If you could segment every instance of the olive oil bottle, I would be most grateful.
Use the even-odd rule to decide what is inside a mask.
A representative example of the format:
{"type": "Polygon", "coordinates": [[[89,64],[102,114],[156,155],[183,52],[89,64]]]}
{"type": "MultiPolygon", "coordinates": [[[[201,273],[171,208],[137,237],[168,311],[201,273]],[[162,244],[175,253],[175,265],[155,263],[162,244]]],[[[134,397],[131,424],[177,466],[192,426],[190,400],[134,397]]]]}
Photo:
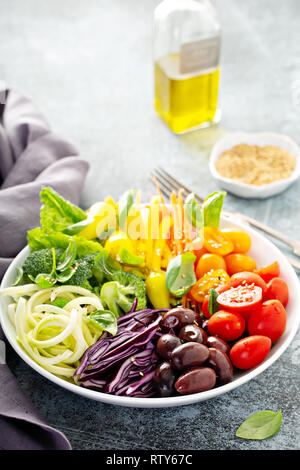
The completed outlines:
{"type": "Polygon", "coordinates": [[[210,126],[220,120],[220,110],[218,104],[220,68],[220,27],[215,10],[209,0],[164,0],[156,9],[154,15],[154,71],[155,93],[155,108],[160,117],[164,120],[173,132],[182,133],[197,128],[210,126]]]}

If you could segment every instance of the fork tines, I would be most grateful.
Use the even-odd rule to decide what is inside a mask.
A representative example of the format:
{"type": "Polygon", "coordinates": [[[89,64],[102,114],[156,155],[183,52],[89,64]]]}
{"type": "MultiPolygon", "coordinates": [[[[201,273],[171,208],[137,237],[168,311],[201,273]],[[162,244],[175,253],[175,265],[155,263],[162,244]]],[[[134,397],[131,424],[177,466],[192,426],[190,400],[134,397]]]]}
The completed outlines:
{"type": "MultiPolygon", "coordinates": [[[[154,179],[151,179],[152,183],[155,184],[155,178],[161,191],[166,197],[170,197],[172,191],[179,192],[177,191],[181,190],[187,195],[193,191],[181,183],[172,176],[165,170],[161,167],[158,167],[152,171],[154,179]]],[[[203,198],[198,195],[194,193],[196,198],[200,203],[203,202],[203,198]]]]}

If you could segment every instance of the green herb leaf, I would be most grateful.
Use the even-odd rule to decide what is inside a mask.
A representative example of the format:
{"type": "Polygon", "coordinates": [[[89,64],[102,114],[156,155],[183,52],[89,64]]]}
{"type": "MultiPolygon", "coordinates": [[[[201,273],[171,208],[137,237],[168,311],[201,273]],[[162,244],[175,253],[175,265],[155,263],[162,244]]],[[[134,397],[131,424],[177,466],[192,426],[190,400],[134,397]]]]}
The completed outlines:
{"type": "Polygon", "coordinates": [[[192,194],[188,195],[185,201],[185,213],[188,219],[192,226],[198,229],[199,229],[203,228],[204,224],[204,217],[203,210],[199,205],[196,200],[194,193],[190,193],[192,194]]]}
{"type": "Polygon", "coordinates": [[[55,277],[56,277],[57,282],[64,283],[68,281],[73,277],[76,272],[78,268],[78,266],[73,266],[75,267],[69,267],[67,268],[63,271],[58,274],[58,272],[55,277]]]}
{"type": "Polygon", "coordinates": [[[62,298],[56,298],[52,303],[51,301],[51,305],[61,308],[64,308],[67,303],[68,305],[69,300],[62,298]]]}
{"type": "Polygon", "coordinates": [[[20,267],[16,267],[16,277],[14,283],[12,284],[13,288],[14,286],[18,286],[22,280],[23,278],[23,269],[20,267]]]}
{"type": "Polygon", "coordinates": [[[181,297],[187,293],[190,289],[192,285],[196,282],[196,278],[194,270],[194,263],[197,257],[192,253],[185,253],[172,259],[168,265],[166,276],[166,286],[170,293],[176,297],[181,297]]]}
{"type": "Polygon", "coordinates": [[[204,225],[213,227],[218,228],[220,223],[220,219],[223,203],[226,193],[225,191],[218,191],[211,194],[205,199],[203,203],[204,217],[204,225]]]}
{"type": "Polygon", "coordinates": [[[219,305],[217,301],[217,296],[218,298],[219,294],[215,289],[211,289],[210,292],[208,310],[211,316],[212,315],[219,310],[219,305]]]}
{"type": "Polygon", "coordinates": [[[120,259],[122,263],[133,266],[138,266],[142,264],[143,264],[144,261],[143,258],[135,255],[128,250],[124,248],[122,248],[119,253],[120,259]]]}
{"type": "Polygon", "coordinates": [[[246,439],[261,440],[266,439],[272,436],[278,432],[281,426],[282,418],[282,413],[280,408],[279,412],[275,412],[267,410],[260,411],[251,416],[243,422],[236,432],[236,436],[240,438],[246,439]]]}
{"type": "Polygon", "coordinates": [[[81,232],[82,231],[89,225],[94,221],[94,218],[92,217],[71,225],[63,229],[62,232],[68,235],[75,235],[81,232]]]}
{"type": "Polygon", "coordinates": [[[52,278],[50,274],[39,273],[34,279],[33,277],[29,275],[28,277],[41,288],[44,289],[53,287],[54,284],[55,286],[56,280],[57,279],[52,278]]]}
{"type": "Polygon", "coordinates": [[[121,197],[119,201],[119,228],[124,229],[126,224],[128,213],[134,202],[134,195],[135,191],[133,190],[127,190],[121,197]]]}
{"type": "Polygon", "coordinates": [[[71,240],[67,248],[61,257],[58,264],[57,265],[57,270],[60,271],[64,271],[68,268],[71,267],[75,260],[76,259],[77,249],[76,243],[72,240],[71,240]]]}
{"type": "Polygon", "coordinates": [[[89,319],[95,326],[99,327],[103,330],[107,331],[113,335],[117,334],[117,319],[115,315],[109,310],[96,310],[89,315],[89,319]]]}

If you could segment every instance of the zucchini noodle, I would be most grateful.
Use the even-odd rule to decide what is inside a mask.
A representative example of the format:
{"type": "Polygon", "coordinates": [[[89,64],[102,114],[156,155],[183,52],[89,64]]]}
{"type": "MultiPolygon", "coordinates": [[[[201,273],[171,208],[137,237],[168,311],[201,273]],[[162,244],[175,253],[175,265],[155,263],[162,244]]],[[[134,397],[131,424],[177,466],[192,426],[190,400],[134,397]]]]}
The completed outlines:
{"type": "Polygon", "coordinates": [[[0,290],[0,295],[6,295],[12,297],[14,303],[9,304],[7,313],[10,320],[15,327],[18,341],[22,347],[32,359],[46,370],[67,380],[71,380],[81,358],[86,350],[97,341],[103,332],[102,328],[89,320],[89,314],[96,310],[103,310],[102,304],[98,296],[81,287],[65,285],[46,289],[42,289],[35,284],[28,284],[23,286],[12,287],[0,290]],[[63,308],[51,303],[58,299],[64,299],[66,303],[63,308]]]}

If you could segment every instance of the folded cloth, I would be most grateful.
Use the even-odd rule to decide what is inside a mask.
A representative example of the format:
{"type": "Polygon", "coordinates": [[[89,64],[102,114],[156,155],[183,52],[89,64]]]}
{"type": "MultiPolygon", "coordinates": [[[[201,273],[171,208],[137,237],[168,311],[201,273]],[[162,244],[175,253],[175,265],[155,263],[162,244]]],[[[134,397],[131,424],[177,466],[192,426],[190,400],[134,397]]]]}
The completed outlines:
{"type": "Polygon", "coordinates": [[[63,196],[72,202],[78,204],[83,184],[88,168],[88,163],[78,156],[78,152],[71,144],[52,132],[43,117],[30,100],[13,90],[7,90],[5,94],[5,104],[0,105],[0,173],[1,177],[0,196],[0,279],[12,260],[26,244],[26,235],[27,231],[39,225],[39,215],[40,203],[39,194],[42,186],[51,186],[63,196]]]}
{"type": "MultiPolygon", "coordinates": [[[[71,202],[78,204],[85,177],[88,170],[88,163],[78,156],[77,150],[69,143],[51,131],[46,121],[31,101],[14,90],[5,90],[0,101],[0,258],[0,280],[12,260],[26,244],[26,232],[39,225],[40,191],[42,186],[51,186],[71,202]]],[[[15,378],[5,363],[3,356],[5,338],[0,326],[0,449],[70,449],[71,447],[65,436],[57,430],[48,426],[21,390],[15,378]]]]}

